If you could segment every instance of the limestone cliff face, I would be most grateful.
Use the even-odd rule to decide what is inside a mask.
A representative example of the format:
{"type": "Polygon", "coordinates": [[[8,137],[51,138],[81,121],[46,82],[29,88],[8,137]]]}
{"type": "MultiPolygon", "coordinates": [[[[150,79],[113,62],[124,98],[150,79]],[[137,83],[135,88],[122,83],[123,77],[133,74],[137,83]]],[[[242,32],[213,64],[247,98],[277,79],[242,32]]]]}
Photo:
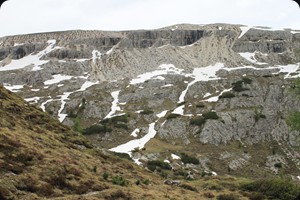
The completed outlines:
{"type": "MultiPolygon", "coordinates": [[[[239,154],[237,148],[231,146],[238,142],[251,153],[252,146],[264,144],[262,151],[266,153],[269,145],[280,149],[280,156],[285,156],[287,168],[299,170],[299,162],[300,158],[294,149],[299,147],[299,132],[291,131],[284,120],[291,111],[300,109],[297,97],[291,92],[294,78],[299,77],[300,49],[300,31],[284,30],[274,30],[258,27],[251,28],[239,25],[215,24],[205,26],[182,24],[155,30],[124,31],[118,32],[92,31],[70,31],[5,37],[0,39],[0,83],[23,96],[29,102],[40,105],[42,109],[58,117],[64,123],[71,126],[79,119],[82,128],[88,127],[95,123],[104,126],[101,121],[109,116],[126,114],[127,119],[119,124],[105,124],[106,129],[91,137],[96,143],[110,148],[134,139],[129,134],[138,128],[138,138],[145,136],[154,122],[155,138],[174,146],[184,146],[186,151],[203,153],[204,157],[198,158],[211,162],[225,162],[234,170],[240,169],[257,158],[254,152],[250,155],[239,154]],[[228,155],[221,157],[214,147],[224,148],[228,155]],[[213,119],[203,117],[208,112],[214,112],[218,117],[213,119]],[[214,160],[216,156],[220,157],[218,161],[214,160]],[[203,149],[203,144],[209,147],[203,149]]],[[[269,152],[257,165],[266,162],[266,166],[271,166],[268,160],[269,152]]],[[[140,157],[146,158],[148,152],[144,152],[140,157]]]]}

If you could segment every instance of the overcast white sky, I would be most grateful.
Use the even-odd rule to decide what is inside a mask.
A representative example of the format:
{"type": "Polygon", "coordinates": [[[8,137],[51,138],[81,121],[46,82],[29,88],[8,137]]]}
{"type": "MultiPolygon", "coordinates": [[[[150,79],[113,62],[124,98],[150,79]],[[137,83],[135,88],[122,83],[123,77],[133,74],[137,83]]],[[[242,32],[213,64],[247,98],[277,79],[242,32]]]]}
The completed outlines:
{"type": "Polygon", "coordinates": [[[300,29],[300,9],[296,3],[291,0],[10,0],[3,4],[0,10],[0,36],[12,35],[30,33],[78,29],[101,30],[117,30],[148,29],[159,28],[180,23],[204,24],[213,23],[224,23],[266,26],[277,28],[285,28],[300,29]]]}

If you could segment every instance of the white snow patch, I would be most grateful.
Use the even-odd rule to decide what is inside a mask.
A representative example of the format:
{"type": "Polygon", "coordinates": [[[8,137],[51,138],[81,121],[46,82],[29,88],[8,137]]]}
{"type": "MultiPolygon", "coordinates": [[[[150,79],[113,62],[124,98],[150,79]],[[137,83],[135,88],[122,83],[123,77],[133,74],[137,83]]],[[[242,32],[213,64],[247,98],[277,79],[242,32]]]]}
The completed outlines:
{"type": "Polygon", "coordinates": [[[296,72],[299,68],[300,63],[297,64],[291,64],[283,66],[278,65],[280,66],[277,67],[281,70],[277,73],[287,73],[287,75],[285,75],[285,78],[295,78],[300,76],[299,74],[294,76],[289,75],[292,73],[296,73],[296,72]]]}
{"type": "Polygon", "coordinates": [[[166,159],[162,162],[169,163],[170,165],[170,161],[166,159]]]}
{"type": "Polygon", "coordinates": [[[40,91],[40,89],[31,89],[31,91],[36,92],[40,91]]]}
{"type": "Polygon", "coordinates": [[[150,124],[149,125],[148,133],[143,137],[139,139],[135,139],[130,141],[126,143],[111,149],[109,150],[112,151],[122,153],[126,153],[130,155],[131,156],[133,150],[139,148],[137,149],[142,149],[146,143],[156,135],[156,131],[154,127],[155,127],[155,122],[150,124]]]}
{"type": "Polygon", "coordinates": [[[247,60],[255,64],[261,65],[266,64],[268,63],[266,63],[258,62],[255,58],[255,54],[256,52],[253,53],[249,52],[246,52],[242,53],[237,53],[247,60]]]}
{"type": "Polygon", "coordinates": [[[130,136],[137,137],[139,135],[137,135],[140,131],[140,129],[135,129],[130,135],[130,136]]]}
{"type": "Polygon", "coordinates": [[[241,31],[242,31],[238,38],[240,38],[247,32],[248,32],[249,29],[251,29],[251,27],[245,26],[241,27],[240,26],[241,31]]]}
{"type": "Polygon", "coordinates": [[[175,114],[184,115],[184,109],[185,105],[182,105],[178,107],[171,113],[175,114]]]}
{"type": "Polygon", "coordinates": [[[162,118],[163,117],[167,114],[168,110],[164,110],[166,111],[163,111],[155,116],[159,117],[157,118],[162,118]]]}
{"type": "Polygon", "coordinates": [[[14,43],[14,47],[24,45],[24,43],[14,43]]]}
{"type": "Polygon", "coordinates": [[[300,33],[300,31],[289,31],[293,34],[295,34],[300,33]]]}
{"type": "Polygon", "coordinates": [[[53,101],[53,99],[49,99],[47,100],[40,105],[40,107],[45,113],[45,105],[48,103],[53,101]]]}
{"type": "Polygon", "coordinates": [[[49,40],[47,43],[50,45],[36,55],[31,54],[20,59],[16,60],[12,60],[9,64],[5,66],[0,68],[0,71],[5,71],[21,69],[26,67],[30,65],[33,65],[32,71],[37,71],[42,69],[40,66],[49,62],[49,60],[40,60],[43,56],[57,48],[60,48],[58,47],[54,48],[54,46],[56,42],[55,40],[49,40]]]}
{"type": "Polygon", "coordinates": [[[224,90],[217,96],[210,97],[209,99],[204,100],[202,101],[211,102],[217,102],[218,101],[220,96],[225,92],[231,91],[232,89],[231,87],[230,89],[226,89],[224,90]]]}
{"type": "Polygon", "coordinates": [[[58,112],[59,121],[62,122],[65,118],[67,115],[68,114],[63,114],[61,113],[63,110],[66,103],[66,101],[68,98],[71,93],[72,95],[72,92],[64,92],[62,96],[61,94],[61,106],[58,112]]]}
{"type": "Polygon", "coordinates": [[[207,93],[202,97],[205,98],[212,95],[212,94],[208,92],[209,93],[207,93]]]}
{"type": "Polygon", "coordinates": [[[161,87],[163,88],[175,86],[172,84],[167,84],[163,86],[161,87]]]}
{"type": "Polygon", "coordinates": [[[116,112],[116,111],[120,111],[121,109],[118,105],[118,100],[119,102],[118,98],[120,91],[115,91],[111,93],[111,97],[112,96],[114,100],[113,100],[110,113],[104,118],[104,119],[113,117],[116,112]]]}
{"type": "Polygon", "coordinates": [[[100,51],[96,50],[93,50],[92,53],[92,57],[93,63],[96,63],[96,60],[101,58],[101,54],[102,55],[100,51]]]}
{"type": "Polygon", "coordinates": [[[177,27],[179,26],[175,26],[175,28],[170,29],[173,31],[174,31],[179,28],[177,27]]]}
{"type": "Polygon", "coordinates": [[[178,155],[172,154],[171,155],[171,156],[173,160],[177,160],[181,159],[178,155]]]}
{"type": "Polygon", "coordinates": [[[24,100],[31,103],[36,103],[34,104],[38,103],[38,101],[42,98],[40,97],[34,97],[30,98],[25,98],[24,100]]]}
{"type": "Polygon", "coordinates": [[[193,73],[194,74],[188,74],[185,76],[194,78],[194,80],[188,84],[185,90],[180,95],[178,103],[184,102],[185,97],[188,90],[190,86],[191,86],[197,82],[200,81],[204,81],[215,80],[220,79],[220,78],[216,76],[216,72],[224,67],[224,64],[220,63],[216,63],[215,65],[199,68],[194,68],[193,73]]]}
{"type": "Polygon", "coordinates": [[[57,75],[53,75],[52,77],[53,78],[44,82],[44,85],[50,85],[58,83],[65,80],[70,80],[73,76],[66,75],[56,74],[57,75]]]}
{"type": "Polygon", "coordinates": [[[74,59],[74,61],[79,62],[84,62],[90,60],[89,58],[82,58],[80,59],[74,59]]]}
{"type": "Polygon", "coordinates": [[[158,49],[163,48],[169,46],[169,44],[168,44],[166,45],[165,45],[158,47],[158,49]]]}
{"type": "Polygon", "coordinates": [[[163,64],[159,66],[157,70],[150,72],[148,72],[140,75],[139,74],[137,78],[131,80],[130,83],[132,85],[136,84],[143,83],[148,80],[155,78],[156,78],[162,75],[173,74],[182,74],[183,69],[179,69],[177,68],[172,64],[163,64]]]}
{"type": "Polygon", "coordinates": [[[84,82],[80,89],[75,92],[82,91],[84,91],[88,88],[94,85],[99,84],[99,81],[93,82],[89,81],[85,81],[87,82],[84,82]]]}
{"type": "Polygon", "coordinates": [[[12,92],[17,92],[25,86],[23,85],[15,85],[5,84],[6,83],[3,84],[6,89],[11,91],[12,92]]]}

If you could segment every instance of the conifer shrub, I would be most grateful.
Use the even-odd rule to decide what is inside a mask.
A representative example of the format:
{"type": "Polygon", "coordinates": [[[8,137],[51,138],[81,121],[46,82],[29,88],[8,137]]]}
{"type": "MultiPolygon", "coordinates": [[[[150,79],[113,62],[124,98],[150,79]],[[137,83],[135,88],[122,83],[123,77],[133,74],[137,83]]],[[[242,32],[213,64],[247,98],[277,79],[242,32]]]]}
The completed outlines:
{"type": "Polygon", "coordinates": [[[182,153],[181,156],[181,161],[185,164],[189,163],[192,164],[198,165],[200,163],[198,159],[192,156],[190,156],[184,153],[182,153]]]}

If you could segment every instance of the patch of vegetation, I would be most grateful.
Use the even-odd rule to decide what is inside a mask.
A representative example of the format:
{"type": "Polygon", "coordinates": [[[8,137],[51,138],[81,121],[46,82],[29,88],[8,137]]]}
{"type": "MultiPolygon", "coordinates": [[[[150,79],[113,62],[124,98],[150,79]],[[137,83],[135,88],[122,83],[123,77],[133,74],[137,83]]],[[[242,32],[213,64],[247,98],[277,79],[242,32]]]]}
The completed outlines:
{"type": "Polygon", "coordinates": [[[82,127],[81,129],[80,121],[80,117],[78,116],[76,116],[73,120],[74,124],[72,128],[74,131],[82,133],[83,131],[82,127]]]}
{"type": "Polygon", "coordinates": [[[204,108],[206,106],[202,103],[200,103],[195,105],[197,106],[195,107],[200,108],[204,108]]]}
{"type": "Polygon", "coordinates": [[[184,101],[182,102],[177,104],[177,107],[184,105],[185,105],[186,102],[184,101]]]}
{"type": "Polygon", "coordinates": [[[113,154],[123,159],[126,159],[132,161],[132,159],[129,154],[125,153],[113,152],[113,154]]]}
{"type": "Polygon", "coordinates": [[[196,157],[190,156],[184,153],[182,153],[181,156],[181,161],[185,164],[189,164],[187,163],[198,165],[200,163],[198,159],[196,157]]]}
{"type": "Polygon", "coordinates": [[[266,117],[263,113],[262,115],[262,110],[260,110],[256,108],[255,109],[254,111],[255,115],[254,116],[255,122],[258,122],[260,118],[261,119],[265,119],[266,117]]]}
{"type": "Polygon", "coordinates": [[[290,180],[289,179],[277,178],[278,179],[266,180],[260,180],[249,183],[242,186],[242,189],[251,192],[255,192],[265,196],[269,199],[276,199],[293,200],[296,198],[299,193],[300,189],[300,186],[295,184],[290,180]]]}
{"type": "Polygon", "coordinates": [[[154,171],[160,168],[161,169],[171,170],[172,168],[169,163],[164,162],[159,160],[152,160],[147,162],[147,166],[149,170],[154,171]]]}
{"type": "Polygon", "coordinates": [[[127,124],[120,123],[116,123],[115,125],[114,123],[114,127],[126,130],[129,130],[128,126],[127,125],[127,124]]]}
{"type": "Polygon", "coordinates": [[[274,166],[274,167],[278,168],[282,168],[283,166],[284,165],[280,162],[279,163],[275,163],[274,166]]]}
{"type": "Polygon", "coordinates": [[[286,119],[286,123],[288,124],[292,131],[293,130],[299,131],[300,129],[300,112],[293,112],[291,113],[290,113],[286,119]]]}
{"type": "Polygon", "coordinates": [[[113,130],[105,125],[93,125],[89,127],[85,129],[84,128],[82,132],[84,135],[88,135],[100,133],[110,132],[113,130]]]}
{"type": "Polygon", "coordinates": [[[155,112],[149,109],[147,109],[142,111],[141,110],[140,114],[145,115],[149,115],[154,113],[155,112]]]}
{"type": "Polygon", "coordinates": [[[102,176],[104,180],[108,180],[109,175],[110,176],[108,172],[104,172],[102,175],[102,176]]]}
{"type": "Polygon", "coordinates": [[[172,113],[166,117],[167,121],[169,119],[173,119],[178,117],[182,115],[172,113]]]}
{"type": "Polygon", "coordinates": [[[235,94],[231,92],[223,92],[225,93],[221,93],[223,94],[219,96],[219,99],[226,98],[231,98],[235,97],[235,94]]]}
{"type": "Polygon", "coordinates": [[[204,117],[206,119],[215,119],[213,120],[219,119],[219,117],[216,112],[212,111],[208,111],[210,112],[203,113],[202,117],[204,117]]]}
{"type": "Polygon", "coordinates": [[[128,181],[120,175],[119,175],[112,177],[112,183],[116,185],[125,186],[128,184],[128,181]]]}
{"type": "Polygon", "coordinates": [[[195,125],[202,126],[204,123],[205,125],[206,119],[203,117],[198,117],[191,119],[190,122],[191,125],[195,125]]]}
{"type": "Polygon", "coordinates": [[[240,92],[245,91],[250,89],[243,86],[246,84],[251,84],[252,82],[253,81],[249,78],[245,77],[243,77],[242,80],[240,80],[236,82],[232,83],[233,88],[231,89],[236,92],[240,92]]]}
{"type": "Polygon", "coordinates": [[[221,194],[217,196],[217,200],[239,200],[239,197],[237,195],[231,194],[221,194]]]}

